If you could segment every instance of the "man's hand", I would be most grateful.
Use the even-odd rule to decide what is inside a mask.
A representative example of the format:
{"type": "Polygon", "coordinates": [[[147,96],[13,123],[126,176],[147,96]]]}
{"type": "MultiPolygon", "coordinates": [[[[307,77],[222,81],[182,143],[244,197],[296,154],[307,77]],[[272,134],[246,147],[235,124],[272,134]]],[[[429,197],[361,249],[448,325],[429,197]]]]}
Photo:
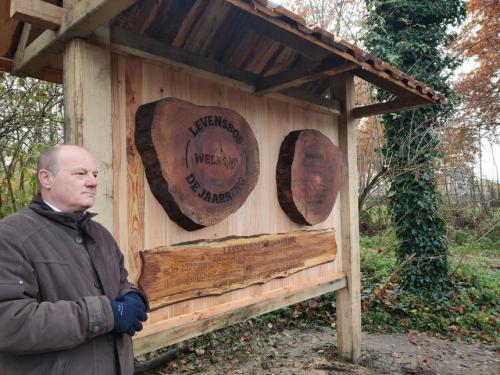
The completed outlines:
{"type": "Polygon", "coordinates": [[[129,293],[123,296],[120,296],[115,299],[110,301],[114,317],[114,327],[113,331],[117,333],[127,333],[132,336],[138,331],[142,330],[143,327],[141,321],[147,321],[146,307],[140,296],[136,293],[129,293]]]}
{"type": "Polygon", "coordinates": [[[147,307],[145,301],[141,295],[139,293],[135,292],[129,292],[122,296],[123,298],[128,300],[132,299],[138,303],[136,304],[142,304],[144,313],[145,312],[147,312],[147,307]]]}

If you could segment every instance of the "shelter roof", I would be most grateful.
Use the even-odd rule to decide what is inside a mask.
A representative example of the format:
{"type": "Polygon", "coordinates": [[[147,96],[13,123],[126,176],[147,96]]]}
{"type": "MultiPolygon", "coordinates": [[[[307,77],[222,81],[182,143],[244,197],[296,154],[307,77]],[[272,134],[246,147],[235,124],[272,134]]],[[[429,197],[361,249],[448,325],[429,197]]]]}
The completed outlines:
{"type": "Polygon", "coordinates": [[[307,25],[304,19],[284,8],[266,0],[91,0],[77,3],[73,7],[63,8],[60,0],[0,0],[0,69],[8,70],[20,75],[28,75],[58,82],[62,82],[62,53],[65,43],[75,37],[90,38],[99,27],[110,22],[110,44],[138,50],[243,82],[254,88],[256,94],[263,95],[275,92],[339,111],[339,103],[328,98],[329,81],[332,76],[347,71],[395,95],[393,100],[355,109],[355,117],[359,117],[424,105],[445,103],[446,99],[424,84],[367,52],[319,27],[307,25]]]}

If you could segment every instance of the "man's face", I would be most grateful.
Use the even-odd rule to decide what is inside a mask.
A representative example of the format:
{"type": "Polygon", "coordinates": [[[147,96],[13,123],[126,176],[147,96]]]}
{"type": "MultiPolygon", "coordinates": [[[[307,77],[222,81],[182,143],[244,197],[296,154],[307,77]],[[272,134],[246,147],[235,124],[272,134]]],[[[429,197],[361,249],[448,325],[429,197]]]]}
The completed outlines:
{"type": "Polygon", "coordinates": [[[97,182],[96,180],[97,174],[96,164],[94,158],[85,150],[81,148],[73,146],[64,146],[59,152],[57,160],[57,174],[48,173],[47,180],[47,184],[42,191],[42,197],[46,201],[64,212],[82,212],[94,205],[97,182]]]}

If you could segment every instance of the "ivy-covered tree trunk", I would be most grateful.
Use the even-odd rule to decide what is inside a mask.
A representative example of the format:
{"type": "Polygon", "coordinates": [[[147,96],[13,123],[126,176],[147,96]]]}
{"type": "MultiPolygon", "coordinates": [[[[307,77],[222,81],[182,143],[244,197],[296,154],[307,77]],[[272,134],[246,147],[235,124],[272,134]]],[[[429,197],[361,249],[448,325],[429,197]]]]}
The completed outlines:
{"type": "MultiPolygon", "coordinates": [[[[436,186],[433,170],[439,158],[434,130],[448,117],[454,107],[451,105],[419,109],[384,115],[386,145],[384,150],[392,177],[389,198],[391,213],[399,243],[396,256],[403,267],[401,285],[404,290],[421,293],[446,289],[448,282],[448,271],[447,248],[444,237],[445,225],[438,213],[439,193],[436,186]]],[[[458,24],[465,17],[465,3],[461,0],[365,0],[369,10],[366,43],[371,52],[444,94],[453,102],[453,93],[450,87],[449,78],[458,64],[457,60],[446,55],[445,49],[450,39],[450,26],[458,24]]],[[[378,95],[378,100],[388,100],[391,95],[381,91],[378,95]]]]}

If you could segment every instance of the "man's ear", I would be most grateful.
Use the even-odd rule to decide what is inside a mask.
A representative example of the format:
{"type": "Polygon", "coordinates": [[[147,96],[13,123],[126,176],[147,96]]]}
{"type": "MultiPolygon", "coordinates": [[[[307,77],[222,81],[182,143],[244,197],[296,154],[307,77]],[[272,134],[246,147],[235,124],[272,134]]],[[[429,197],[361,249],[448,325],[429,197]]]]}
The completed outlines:
{"type": "Polygon", "coordinates": [[[38,179],[41,187],[48,190],[49,189],[52,187],[52,177],[53,177],[51,172],[45,169],[41,169],[38,173],[38,179]]]}

